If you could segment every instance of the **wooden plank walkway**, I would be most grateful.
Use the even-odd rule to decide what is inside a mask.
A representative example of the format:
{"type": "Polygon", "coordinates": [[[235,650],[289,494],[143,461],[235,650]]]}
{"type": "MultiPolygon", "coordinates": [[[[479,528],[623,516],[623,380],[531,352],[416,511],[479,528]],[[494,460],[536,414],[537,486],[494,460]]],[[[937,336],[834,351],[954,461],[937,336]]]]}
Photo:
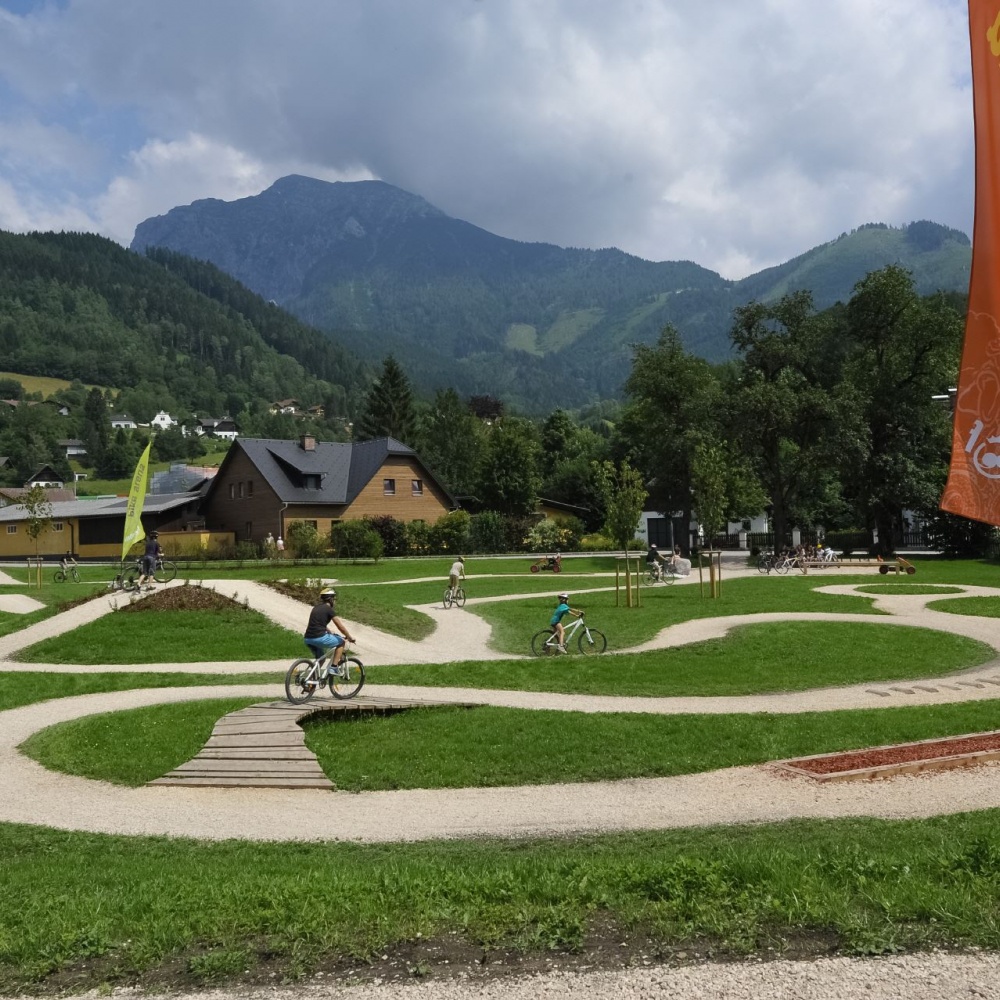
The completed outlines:
{"type": "Polygon", "coordinates": [[[413,708],[446,703],[365,697],[341,702],[324,700],[295,705],[283,700],[258,704],[226,715],[217,722],[209,739],[196,757],[163,776],[147,783],[154,786],[269,788],[300,788],[334,790],[336,786],[324,773],[312,752],[306,747],[301,721],[317,714],[340,715],[390,715],[413,708]]]}

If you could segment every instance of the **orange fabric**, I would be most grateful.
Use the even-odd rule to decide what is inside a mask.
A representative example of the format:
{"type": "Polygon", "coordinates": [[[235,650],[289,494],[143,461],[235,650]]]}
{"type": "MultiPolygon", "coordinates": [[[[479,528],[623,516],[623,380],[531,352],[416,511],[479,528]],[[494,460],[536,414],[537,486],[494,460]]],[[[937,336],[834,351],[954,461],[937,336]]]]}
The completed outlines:
{"type": "Polygon", "coordinates": [[[940,504],[943,510],[1000,526],[1000,0],[969,0],[969,10],[976,147],[976,187],[972,266],[969,301],[955,412],[951,463],[947,485],[940,504]]]}

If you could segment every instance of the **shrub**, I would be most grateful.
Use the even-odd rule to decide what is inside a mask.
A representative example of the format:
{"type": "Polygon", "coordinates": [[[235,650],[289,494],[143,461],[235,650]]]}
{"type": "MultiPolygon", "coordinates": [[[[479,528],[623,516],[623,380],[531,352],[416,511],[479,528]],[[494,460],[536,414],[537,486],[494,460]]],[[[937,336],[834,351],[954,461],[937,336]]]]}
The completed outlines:
{"type": "Polygon", "coordinates": [[[430,540],[431,528],[424,520],[416,520],[406,523],[405,529],[408,550],[411,554],[418,555],[430,553],[430,540]]]}
{"type": "Polygon", "coordinates": [[[390,515],[366,516],[363,521],[382,538],[383,546],[383,553],[387,556],[402,556],[407,554],[409,550],[407,538],[407,527],[405,523],[394,518],[390,515]]]}
{"type": "Polygon", "coordinates": [[[572,537],[570,531],[555,520],[545,519],[532,526],[525,539],[525,544],[531,551],[553,551],[568,548],[568,543],[572,537]]]}
{"type": "Polygon", "coordinates": [[[470,523],[470,551],[485,553],[500,552],[507,551],[507,543],[506,520],[503,514],[496,511],[488,510],[472,516],[470,523]]]}
{"type": "Polygon", "coordinates": [[[381,536],[362,519],[354,519],[337,523],[331,527],[330,542],[334,555],[338,558],[347,558],[353,560],[368,558],[378,560],[383,555],[383,542],[381,536]]]}
{"type": "Polygon", "coordinates": [[[457,554],[468,550],[469,542],[469,527],[471,518],[468,512],[463,510],[456,510],[443,515],[434,524],[430,533],[430,545],[434,552],[457,554]]]}
{"type": "Polygon", "coordinates": [[[326,540],[322,538],[316,528],[311,523],[304,521],[293,521],[288,526],[286,532],[286,543],[293,556],[297,558],[318,558],[328,554],[328,548],[326,540]]]}
{"type": "Polygon", "coordinates": [[[609,551],[614,549],[613,542],[607,537],[601,534],[595,534],[584,535],[580,540],[580,549],[583,551],[609,551]]]}

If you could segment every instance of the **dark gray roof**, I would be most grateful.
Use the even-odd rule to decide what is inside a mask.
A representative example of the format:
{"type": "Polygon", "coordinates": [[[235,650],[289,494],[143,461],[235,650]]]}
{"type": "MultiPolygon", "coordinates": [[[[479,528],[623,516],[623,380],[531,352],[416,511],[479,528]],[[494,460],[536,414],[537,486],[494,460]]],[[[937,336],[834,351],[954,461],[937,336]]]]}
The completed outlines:
{"type": "Polygon", "coordinates": [[[390,455],[417,457],[413,449],[393,438],[382,438],[371,441],[346,443],[317,442],[313,451],[305,451],[298,441],[237,438],[213,483],[220,480],[230,456],[241,447],[282,502],[295,503],[348,504],[353,501],[390,455]],[[319,488],[306,487],[307,477],[319,476],[319,488]]]}
{"type": "MultiPolygon", "coordinates": [[[[75,517],[86,517],[124,515],[127,507],[128,497],[100,497],[51,502],[51,518],[59,520],[75,517]]],[[[190,493],[175,494],[146,495],[142,515],[163,513],[196,501],[197,497],[190,493]]],[[[9,522],[27,519],[27,512],[21,506],[0,507],[0,522],[9,522]]]]}

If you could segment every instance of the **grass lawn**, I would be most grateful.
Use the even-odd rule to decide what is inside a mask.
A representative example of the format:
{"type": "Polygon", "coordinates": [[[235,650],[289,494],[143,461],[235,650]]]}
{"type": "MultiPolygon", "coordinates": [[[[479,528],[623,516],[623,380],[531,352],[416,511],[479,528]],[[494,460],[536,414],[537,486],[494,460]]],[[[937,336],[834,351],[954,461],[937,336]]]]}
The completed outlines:
{"type": "Polygon", "coordinates": [[[862,592],[876,595],[901,595],[905,596],[962,593],[964,588],[939,584],[922,584],[888,583],[886,584],[872,584],[857,588],[862,592]]]}
{"type": "Polygon", "coordinates": [[[231,610],[201,611],[114,612],[63,635],[55,636],[19,651],[16,655],[20,662],[82,664],[192,663],[219,660],[263,660],[290,659],[304,653],[300,634],[279,627],[257,612],[235,605],[231,610]]]}
{"type": "MultiPolygon", "coordinates": [[[[350,791],[393,789],[478,787],[596,781],[688,774],[803,755],[995,729],[1000,701],[985,701],[951,705],[794,714],[656,715],[518,710],[492,707],[441,707],[413,710],[388,717],[341,721],[317,720],[306,723],[307,743],[338,788],[350,791]]],[[[92,716],[54,725],[32,736],[22,747],[27,754],[51,769],[125,785],[142,785],[193,757],[206,742],[218,717],[261,699],[228,699],[154,706],[92,716]]]]}
{"type": "Polygon", "coordinates": [[[136,982],[155,988],[225,982],[263,984],[299,979],[320,970],[329,978],[378,975],[389,967],[416,976],[449,971],[441,955],[475,964],[503,949],[541,959],[581,951],[598,941],[624,960],[668,956],[677,949],[718,958],[757,954],[872,954],[939,947],[1000,948],[996,907],[1000,846],[996,812],[987,811],[921,821],[837,820],[524,841],[482,840],[390,845],[217,842],[83,834],[19,825],[0,825],[0,990],[71,990],[136,982]]]}
{"type": "Polygon", "coordinates": [[[972,596],[968,597],[928,603],[927,607],[933,610],[952,614],[985,617],[1000,617],[1000,596],[994,597],[972,596]]]}
{"type": "Polygon", "coordinates": [[[739,627],[723,638],[663,650],[598,656],[565,655],[555,658],[368,667],[369,684],[399,684],[650,697],[697,696],[726,696],[802,690],[867,682],[938,677],[987,662],[996,655],[990,646],[964,637],[923,629],[878,624],[876,618],[871,625],[837,622],[779,622],[739,627]]]}

